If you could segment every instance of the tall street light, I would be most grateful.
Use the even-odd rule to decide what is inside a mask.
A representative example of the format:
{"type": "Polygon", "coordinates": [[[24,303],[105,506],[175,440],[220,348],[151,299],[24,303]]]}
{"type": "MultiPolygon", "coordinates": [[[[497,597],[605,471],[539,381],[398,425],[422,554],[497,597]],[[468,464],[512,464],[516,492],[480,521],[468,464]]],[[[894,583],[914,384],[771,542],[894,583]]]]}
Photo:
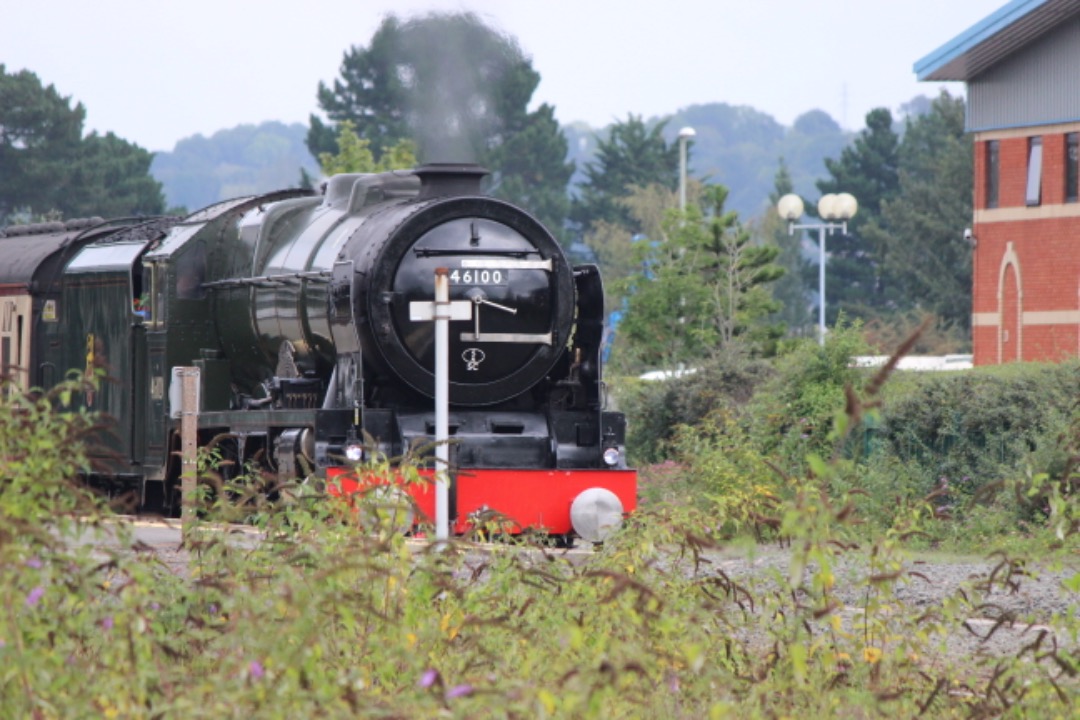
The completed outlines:
{"type": "Polygon", "coordinates": [[[687,172],[687,142],[696,135],[696,131],[690,127],[683,127],[678,134],[679,154],[680,160],[679,183],[679,208],[681,212],[685,212],[686,206],[687,172]]]}
{"type": "Polygon", "coordinates": [[[802,217],[805,208],[801,199],[797,194],[787,194],[780,199],[777,205],[778,213],[789,225],[789,234],[793,235],[795,230],[817,230],[819,234],[819,343],[824,346],[825,338],[825,283],[826,235],[838,230],[847,235],[847,221],[856,214],[858,207],[856,199],[850,193],[830,194],[821,197],[817,205],[819,216],[827,222],[821,223],[799,224],[795,222],[802,217]]]}

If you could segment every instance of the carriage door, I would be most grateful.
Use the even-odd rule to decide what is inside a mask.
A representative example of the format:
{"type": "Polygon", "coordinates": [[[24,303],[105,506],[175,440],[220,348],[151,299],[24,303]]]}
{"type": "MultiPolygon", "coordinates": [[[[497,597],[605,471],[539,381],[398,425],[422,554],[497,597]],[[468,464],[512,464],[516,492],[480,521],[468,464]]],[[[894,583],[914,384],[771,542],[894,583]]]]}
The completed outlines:
{"type": "Polygon", "coordinates": [[[31,299],[29,295],[10,295],[3,297],[0,303],[0,377],[11,382],[7,390],[10,396],[29,389],[29,377],[30,319],[31,299]]]}
{"type": "Polygon", "coordinates": [[[140,342],[145,345],[142,371],[146,378],[145,443],[146,453],[144,461],[148,469],[148,474],[156,480],[163,479],[168,458],[166,444],[167,426],[165,398],[167,367],[166,302],[165,265],[160,262],[143,262],[143,291],[147,296],[148,304],[140,342]],[[150,467],[161,467],[161,472],[151,472],[150,467]]]}

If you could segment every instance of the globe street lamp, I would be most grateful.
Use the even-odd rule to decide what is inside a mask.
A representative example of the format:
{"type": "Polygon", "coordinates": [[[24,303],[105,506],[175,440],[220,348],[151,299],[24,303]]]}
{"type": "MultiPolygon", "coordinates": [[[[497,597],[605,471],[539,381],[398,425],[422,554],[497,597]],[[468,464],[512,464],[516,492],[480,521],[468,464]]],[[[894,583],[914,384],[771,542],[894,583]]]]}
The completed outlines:
{"type": "Polygon", "coordinates": [[[678,134],[679,153],[680,159],[679,190],[679,210],[685,213],[686,203],[687,171],[687,142],[696,135],[696,131],[690,127],[683,127],[678,134]]]}
{"type": "Polygon", "coordinates": [[[819,343],[825,345],[825,285],[826,235],[840,229],[843,234],[847,234],[847,221],[856,214],[858,207],[856,199],[850,193],[830,194],[821,197],[818,202],[818,213],[825,223],[796,224],[795,221],[802,217],[805,208],[801,199],[797,194],[787,194],[780,199],[777,205],[778,213],[789,225],[789,234],[794,234],[794,230],[817,230],[819,234],[819,343]]]}

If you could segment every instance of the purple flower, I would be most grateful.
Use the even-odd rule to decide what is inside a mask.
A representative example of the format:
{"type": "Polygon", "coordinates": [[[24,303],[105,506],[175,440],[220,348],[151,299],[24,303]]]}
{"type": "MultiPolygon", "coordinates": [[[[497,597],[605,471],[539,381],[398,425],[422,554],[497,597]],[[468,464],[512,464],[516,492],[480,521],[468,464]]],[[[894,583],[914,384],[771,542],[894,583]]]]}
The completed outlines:
{"type": "Polygon", "coordinates": [[[102,619],[101,623],[101,627],[106,631],[110,631],[114,626],[114,621],[112,615],[107,615],[102,619]]]}
{"type": "Polygon", "coordinates": [[[256,660],[250,662],[248,669],[250,676],[255,679],[261,679],[265,674],[265,670],[262,664],[256,660]]]}
{"type": "Polygon", "coordinates": [[[433,669],[427,669],[422,675],[418,685],[422,688],[431,688],[439,679],[439,674],[437,670],[433,669]]]}
{"type": "Polygon", "coordinates": [[[33,607],[38,604],[45,592],[45,589],[41,586],[37,586],[30,591],[30,592],[27,596],[25,602],[28,607],[33,607]]]}
{"type": "Polygon", "coordinates": [[[210,615],[216,615],[218,611],[218,607],[215,603],[211,603],[208,608],[208,611],[210,615]]]}
{"type": "Polygon", "coordinates": [[[159,603],[155,601],[150,604],[150,606],[151,610],[156,611],[160,610],[161,607],[159,603]]]}
{"type": "Polygon", "coordinates": [[[35,556],[36,557],[32,557],[25,562],[26,566],[33,569],[40,569],[44,566],[41,560],[35,556]]]}
{"type": "Polygon", "coordinates": [[[473,687],[468,684],[462,684],[454,687],[449,690],[446,695],[447,699],[452,699],[469,695],[473,693],[473,687]]]}

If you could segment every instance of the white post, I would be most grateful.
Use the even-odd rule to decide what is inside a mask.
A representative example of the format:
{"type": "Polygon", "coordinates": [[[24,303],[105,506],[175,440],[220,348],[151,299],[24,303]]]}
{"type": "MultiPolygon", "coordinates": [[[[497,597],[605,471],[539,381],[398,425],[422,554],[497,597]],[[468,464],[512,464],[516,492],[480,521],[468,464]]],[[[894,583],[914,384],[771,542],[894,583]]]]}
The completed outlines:
{"type": "Polygon", "coordinates": [[[826,310],[825,291],[826,233],[829,226],[825,224],[818,226],[819,234],[819,296],[820,300],[819,307],[819,342],[823,347],[825,343],[826,323],[825,316],[826,310]]]}
{"type": "Polygon", "coordinates": [[[197,456],[197,441],[200,371],[198,367],[183,367],[173,369],[180,383],[181,472],[181,533],[182,543],[187,541],[190,528],[196,518],[197,456]]]}
{"type": "Polygon", "coordinates": [[[687,158],[686,138],[680,136],[678,141],[679,145],[680,162],[679,181],[679,208],[684,213],[686,208],[687,158]]]}
{"type": "Polygon", "coordinates": [[[434,304],[435,340],[435,406],[436,480],[436,539],[440,541],[447,540],[449,536],[448,508],[449,502],[449,426],[448,415],[449,393],[449,323],[451,316],[448,269],[440,267],[435,270],[435,299],[434,304]]]}

